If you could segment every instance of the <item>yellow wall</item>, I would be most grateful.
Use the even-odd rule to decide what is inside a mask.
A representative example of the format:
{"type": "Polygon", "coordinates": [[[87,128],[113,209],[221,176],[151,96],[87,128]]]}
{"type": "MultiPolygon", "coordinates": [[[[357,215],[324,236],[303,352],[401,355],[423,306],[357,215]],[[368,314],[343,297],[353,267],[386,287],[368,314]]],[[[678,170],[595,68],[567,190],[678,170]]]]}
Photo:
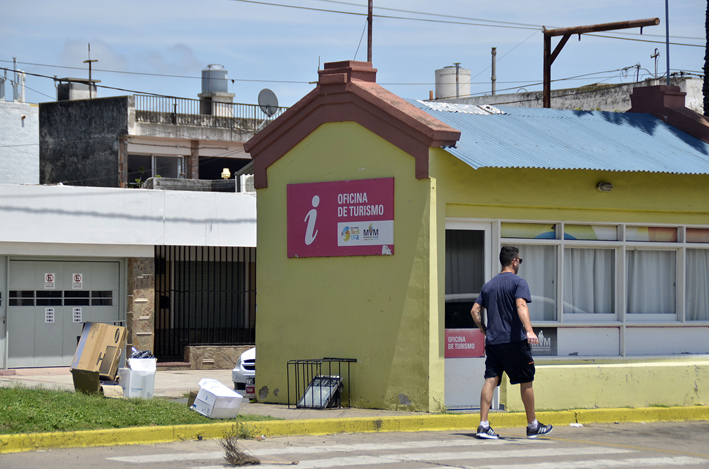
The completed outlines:
{"type": "MultiPolygon", "coordinates": [[[[443,150],[431,149],[431,174],[438,182],[438,238],[444,240],[446,217],[453,218],[635,223],[688,224],[709,225],[709,175],[686,175],[600,171],[484,168],[475,170],[443,150]],[[607,193],[599,192],[595,187],[601,181],[613,183],[614,189],[607,193]]],[[[709,362],[697,363],[626,363],[595,365],[538,365],[535,383],[537,409],[558,409],[594,407],[707,404],[707,396],[703,394],[709,385],[709,362]]],[[[510,386],[506,376],[500,394],[500,401],[507,410],[523,410],[518,386],[510,386]]],[[[439,290],[445,291],[445,261],[438,265],[439,290]]],[[[438,247],[440,259],[445,260],[445,247],[443,241],[438,247]]],[[[498,271],[497,254],[493,253],[493,273],[498,271]]],[[[442,294],[437,307],[444,312],[445,300],[442,294]]]]}
{"type": "MultiPolygon", "coordinates": [[[[286,403],[287,396],[286,364],[288,360],[333,357],[358,359],[351,369],[353,406],[360,407],[420,410],[435,409],[443,405],[443,365],[437,309],[438,295],[435,271],[438,239],[433,224],[437,220],[435,180],[416,180],[414,158],[355,123],[329,123],[321,126],[268,169],[268,188],[258,190],[258,257],[257,264],[258,306],[256,329],[256,343],[258,359],[256,390],[260,401],[286,403]],[[286,184],[376,178],[395,177],[395,244],[393,256],[368,256],[325,258],[287,258],[286,207],[286,184]]],[[[296,400],[291,388],[291,403],[296,400]]]]}
{"type": "MultiPolygon", "coordinates": [[[[534,387],[536,408],[540,410],[557,410],[577,408],[611,408],[630,407],[707,405],[709,401],[707,390],[709,386],[709,360],[696,360],[678,359],[674,360],[638,363],[547,365],[538,365],[534,387]]],[[[506,392],[506,396],[501,392],[501,400],[508,411],[524,411],[519,392],[519,386],[510,386],[506,375],[502,386],[506,392]]]]}
{"type": "Polygon", "coordinates": [[[500,219],[584,221],[634,223],[660,223],[709,224],[709,175],[684,175],[653,173],[505,168],[484,168],[476,170],[441,149],[431,151],[431,175],[439,181],[439,208],[445,208],[445,217],[500,219]],[[611,182],[615,188],[610,192],[601,192],[596,189],[597,182],[611,182]]]}

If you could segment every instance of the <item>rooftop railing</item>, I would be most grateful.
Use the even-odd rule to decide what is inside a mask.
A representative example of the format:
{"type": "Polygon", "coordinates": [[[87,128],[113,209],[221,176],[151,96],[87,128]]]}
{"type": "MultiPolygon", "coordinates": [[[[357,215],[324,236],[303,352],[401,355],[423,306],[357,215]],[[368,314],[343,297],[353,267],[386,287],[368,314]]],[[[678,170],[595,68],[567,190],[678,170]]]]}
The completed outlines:
{"type": "Polygon", "coordinates": [[[205,100],[135,94],[135,100],[136,122],[159,124],[191,126],[220,128],[246,132],[257,132],[284,112],[288,108],[277,106],[275,114],[269,116],[261,110],[260,106],[236,103],[224,103],[205,100]]]}

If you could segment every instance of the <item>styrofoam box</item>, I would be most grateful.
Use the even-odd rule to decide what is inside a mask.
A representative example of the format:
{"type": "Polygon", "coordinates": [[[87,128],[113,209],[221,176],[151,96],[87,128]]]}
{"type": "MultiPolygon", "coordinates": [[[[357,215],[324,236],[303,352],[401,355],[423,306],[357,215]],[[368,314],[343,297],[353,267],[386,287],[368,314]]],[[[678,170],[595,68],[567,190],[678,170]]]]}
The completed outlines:
{"type": "Polygon", "coordinates": [[[243,399],[241,395],[216,380],[206,378],[201,380],[199,384],[200,388],[192,408],[199,413],[207,417],[214,419],[225,419],[236,418],[243,399]]]}
{"type": "Polygon", "coordinates": [[[129,398],[143,398],[147,399],[152,398],[154,391],[156,368],[156,359],[131,359],[129,361],[130,369],[126,368],[119,369],[120,384],[123,388],[123,396],[129,398]]]}

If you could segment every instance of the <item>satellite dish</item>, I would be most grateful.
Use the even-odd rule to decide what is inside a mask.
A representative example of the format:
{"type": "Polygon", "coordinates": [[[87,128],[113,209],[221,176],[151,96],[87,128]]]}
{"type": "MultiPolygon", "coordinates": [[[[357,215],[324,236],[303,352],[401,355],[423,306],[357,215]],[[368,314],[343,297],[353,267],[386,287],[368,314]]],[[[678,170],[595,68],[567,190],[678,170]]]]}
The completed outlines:
{"type": "Polygon", "coordinates": [[[263,89],[258,96],[258,102],[261,110],[269,117],[273,116],[277,112],[278,108],[278,101],[276,96],[274,92],[269,89],[263,89]]]}

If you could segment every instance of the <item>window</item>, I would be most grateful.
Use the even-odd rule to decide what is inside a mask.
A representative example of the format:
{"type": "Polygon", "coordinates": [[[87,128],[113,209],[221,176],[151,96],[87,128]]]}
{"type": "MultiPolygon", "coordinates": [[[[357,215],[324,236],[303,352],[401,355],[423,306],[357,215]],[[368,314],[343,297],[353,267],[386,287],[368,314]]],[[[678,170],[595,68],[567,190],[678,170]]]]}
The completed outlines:
{"type": "Polygon", "coordinates": [[[521,223],[501,223],[501,238],[508,238],[535,239],[555,239],[556,237],[555,224],[543,224],[521,223]]]}
{"type": "Polygon", "coordinates": [[[704,321],[709,320],[709,250],[691,249],[687,249],[686,276],[686,309],[685,313],[687,321],[704,321]]]}
{"type": "Polygon", "coordinates": [[[470,311],[479,294],[485,280],[484,243],[485,232],[481,230],[467,230],[447,229],[446,234],[446,243],[445,250],[446,254],[445,293],[445,328],[475,328],[470,311]]]}
{"type": "Polygon", "coordinates": [[[626,254],[627,289],[627,314],[676,314],[676,251],[662,251],[628,250],[626,254]]]}
{"type": "Polygon", "coordinates": [[[519,250],[523,263],[520,268],[519,275],[527,281],[532,295],[532,302],[528,305],[531,321],[549,321],[556,320],[557,279],[557,246],[539,245],[515,245],[519,250]]]}
{"type": "Polygon", "coordinates": [[[615,314],[615,266],[613,249],[599,249],[565,248],[564,253],[564,301],[563,313],[568,314],[615,314]]]}
{"type": "Polygon", "coordinates": [[[130,154],[128,157],[128,169],[127,180],[129,185],[136,186],[141,184],[151,177],[157,176],[171,178],[179,178],[184,176],[182,166],[182,157],[146,155],[140,155],[130,154]]]}
{"type": "Polygon", "coordinates": [[[673,227],[646,227],[628,226],[626,229],[626,237],[627,241],[656,242],[678,242],[677,228],[673,227]]]}

